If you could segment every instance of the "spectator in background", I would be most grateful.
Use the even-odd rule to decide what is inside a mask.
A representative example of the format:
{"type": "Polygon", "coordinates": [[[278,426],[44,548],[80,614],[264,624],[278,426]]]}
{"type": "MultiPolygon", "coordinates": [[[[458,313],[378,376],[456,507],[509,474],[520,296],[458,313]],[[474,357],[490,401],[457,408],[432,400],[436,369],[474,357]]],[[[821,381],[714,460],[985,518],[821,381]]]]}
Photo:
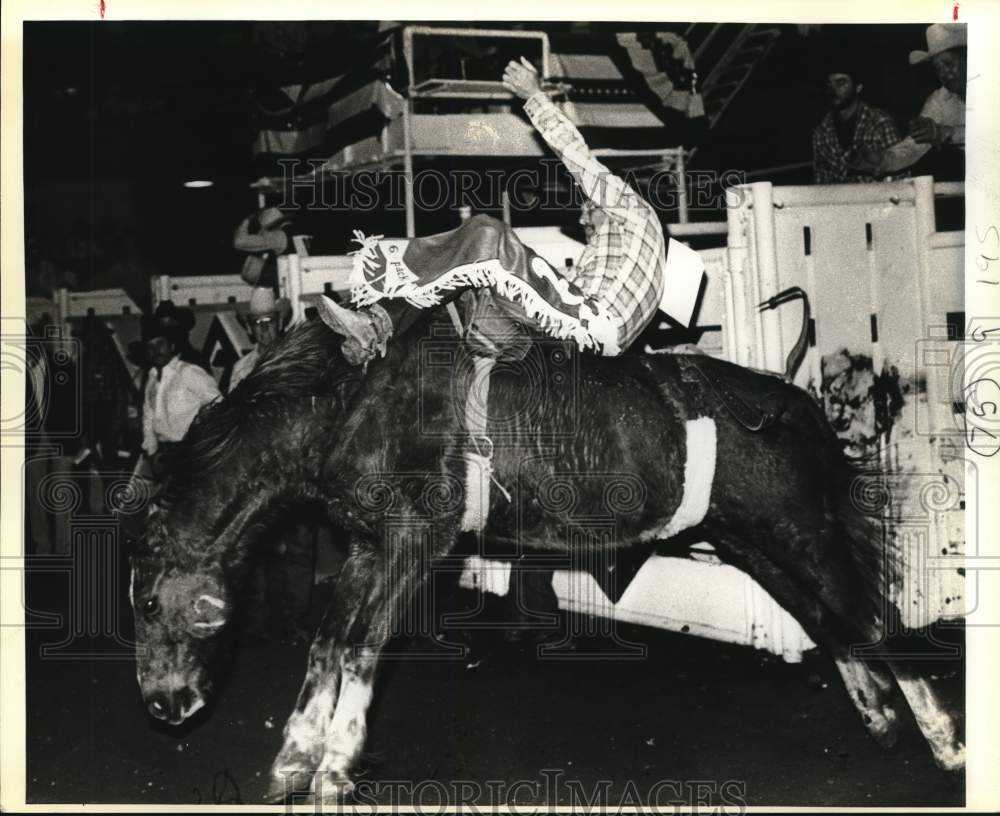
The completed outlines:
{"type": "Polygon", "coordinates": [[[196,322],[195,314],[189,309],[178,307],[171,301],[165,300],[159,303],[152,317],[166,329],[175,343],[181,360],[200,367],[211,374],[210,364],[205,355],[194,348],[190,341],[189,335],[196,322]]]}
{"type": "Polygon", "coordinates": [[[860,73],[849,54],[842,50],[827,60],[824,76],[826,94],[831,107],[814,131],[812,136],[814,179],[817,184],[869,182],[877,181],[873,166],[859,166],[858,158],[868,153],[880,153],[901,139],[892,117],[885,111],[869,104],[861,98],[863,87],[860,73]]]}
{"type": "Polygon", "coordinates": [[[252,214],[242,221],[234,233],[233,244],[235,249],[246,254],[240,277],[250,286],[277,287],[277,257],[288,252],[291,242],[284,228],[290,223],[284,213],[276,207],[268,207],[252,214]]]}
{"type": "Polygon", "coordinates": [[[937,179],[963,180],[965,161],[965,125],[967,66],[967,35],[965,25],[934,24],[928,27],[926,34],[928,49],[911,51],[909,59],[911,65],[925,64],[929,60],[935,72],[939,87],[929,95],[919,115],[910,122],[908,136],[876,157],[879,174],[895,173],[908,168],[915,174],[931,174],[937,179]]]}
{"type": "Polygon", "coordinates": [[[251,294],[246,321],[248,332],[255,345],[249,353],[236,361],[231,372],[228,390],[232,391],[243,378],[254,368],[262,352],[266,350],[282,336],[285,325],[291,315],[291,305],[287,299],[276,297],[273,289],[269,287],[255,287],[251,294]]]}
{"type": "Polygon", "coordinates": [[[143,410],[143,450],[149,469],[136,475],[160,479],[164,470],[164,460],[174,445],[182,439],[201,407],[220,397],[220,393],[213,377],[200,367],[181,359],[180,348],[184,336],[177,328],[154,316],[143,321],[147,356],[152,365],[147,380],[143,410]]]}

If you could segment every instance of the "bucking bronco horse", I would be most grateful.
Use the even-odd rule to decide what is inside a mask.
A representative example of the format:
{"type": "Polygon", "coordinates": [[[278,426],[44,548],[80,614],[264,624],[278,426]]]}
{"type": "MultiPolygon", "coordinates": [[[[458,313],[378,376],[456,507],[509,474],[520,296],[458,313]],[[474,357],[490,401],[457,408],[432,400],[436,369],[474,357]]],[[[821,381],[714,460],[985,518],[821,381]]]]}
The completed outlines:
{"type": "MultiPolygon", "coordinates": [[[[130,588],[139,644],[137,676],[145,704],[153,717],[177,725],[205,705],[213,691],[214,664],[233,621],[255,542],[266,547],[268,525],[290,502],[321,502],[333,522],[350,531],[350,551],[310,650],[304,683],[284,728],[283,744],[271,768],[269,796],[277,801],[298,792],[331,802],[345,794],[366,738],[366,720],[379,653],[435,563],[455,546],[469,497],[464,451],[469,443],[461,412],[472,367],[442,308],[431,310],[366,371],[344,364],[339,337],[317,323],[302,324],[263,357],[258,367],[227,398],[202,410],[189,431],[135,553],[130,588]],[[448,365],[427,364],[443,351],[454,355],[448,365]]],[[[846,464],[835,436],[812,398],[780,377],[752,372],[718,359],[680,355],[597,357],[551,342],[532,346],[523,369],[546,372],[545,354],[564,353],[574,362],[567,377],[495,377],[488,399],[488,434],[493,440],[492,477],[499,486],[490,490],[484,537],[544,552],[568,552],[567,505],[552,494],[572,490],[577,506],[612,506],[618,534],[608,547],[638,547],[693,529],[713,544],[720,558],[753,576],[833,658],[869,734],[888,747],[899,733],[892,688],[897,683],[941,768],[962,769],[965,751],[956,727],[927,682],[886,656],[862,660],[856,647],[882,642],[885,623],[895,612],[885,590],[888,569],[880,517],[863,513],[869,482],[846,464]],[[748,403],[775,406],[769,423],[751,431],[726,396],[730,390],[748,403]],[[614,484],[629,486],[609,499],[614,484]]]]}

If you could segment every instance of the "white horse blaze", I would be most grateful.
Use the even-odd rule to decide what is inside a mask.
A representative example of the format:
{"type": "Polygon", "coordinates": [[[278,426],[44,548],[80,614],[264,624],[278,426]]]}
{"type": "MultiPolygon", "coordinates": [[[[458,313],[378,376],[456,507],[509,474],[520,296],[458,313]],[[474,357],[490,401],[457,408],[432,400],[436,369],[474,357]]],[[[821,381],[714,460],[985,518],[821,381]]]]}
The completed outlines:
{"type": "Polygon", "coordinates": [[[664,526],[640,534],[640,540],[667,539],[698,524],[704,519],[709,506],[717,459],[717,429],[714,420],[708,417],[685,421],[686,439],[683,491],[680,503],[673,515],[664,526]]]}

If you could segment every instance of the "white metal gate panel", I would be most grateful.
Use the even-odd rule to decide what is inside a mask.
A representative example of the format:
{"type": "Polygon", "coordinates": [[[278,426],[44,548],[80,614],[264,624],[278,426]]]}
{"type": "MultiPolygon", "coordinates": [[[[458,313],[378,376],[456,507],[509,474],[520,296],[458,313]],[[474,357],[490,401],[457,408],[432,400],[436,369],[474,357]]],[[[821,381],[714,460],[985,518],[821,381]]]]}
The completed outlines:
{"type": "Polygon", "coordinates": [[[897,591],[905,623],[914,627],[965,611],[965,582],[959,568],[964,550],[963,515],[965,476],[963,463],[952,455],[948,433],[955,433],[948,380],[951,355],[946,328],[949,313],[963,313],[963,234],[935,232],[933,180],[927,177],[889,184],[774,188],[764,181],[730,193],[730,288],[745,295],[728,301],[733,308],[727,347],[738,361],[778,371],[798,335],[800,311],[756,313],[755,304],[789,286],[800,286],[810,294],[816,341],[795,381],[819,391],[821,356],[846,348],[851,353],[871,356],[875,373],[897,367],[906,392],[904,408],[882,453],[882,464],[892,470],[885,483],[904,573],[897,591]]]}

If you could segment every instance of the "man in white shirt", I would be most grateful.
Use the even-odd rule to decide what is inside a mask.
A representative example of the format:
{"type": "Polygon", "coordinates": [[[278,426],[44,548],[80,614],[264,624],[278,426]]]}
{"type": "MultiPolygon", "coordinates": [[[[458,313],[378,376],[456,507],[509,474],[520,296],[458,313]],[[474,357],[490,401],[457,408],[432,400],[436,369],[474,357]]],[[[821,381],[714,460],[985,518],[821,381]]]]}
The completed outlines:
{"type": "Polygon", "coordinates": [[[182,439],[200,409],[221,396],[214,378],[200,367],[180,359],[180,342],[174,330],[154,324],[146,340],[146,350],[152,364],[146,386],[143,413],[143,451],[152,461],[182,439]]]}

